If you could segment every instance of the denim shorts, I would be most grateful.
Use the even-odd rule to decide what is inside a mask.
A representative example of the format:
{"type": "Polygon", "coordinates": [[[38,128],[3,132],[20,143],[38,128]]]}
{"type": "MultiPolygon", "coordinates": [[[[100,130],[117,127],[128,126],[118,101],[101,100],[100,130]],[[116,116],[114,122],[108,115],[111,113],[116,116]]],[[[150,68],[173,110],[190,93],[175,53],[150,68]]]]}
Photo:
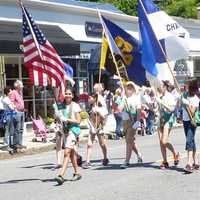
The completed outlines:
{"type": "Polygon", "coordinates": [[[189,151],[194,151],[196,150],[195,137],[196,128],[195,128],[192,126],[190,121],[183,121],[184,130],[186,138],[186,150],[189,151]]]}

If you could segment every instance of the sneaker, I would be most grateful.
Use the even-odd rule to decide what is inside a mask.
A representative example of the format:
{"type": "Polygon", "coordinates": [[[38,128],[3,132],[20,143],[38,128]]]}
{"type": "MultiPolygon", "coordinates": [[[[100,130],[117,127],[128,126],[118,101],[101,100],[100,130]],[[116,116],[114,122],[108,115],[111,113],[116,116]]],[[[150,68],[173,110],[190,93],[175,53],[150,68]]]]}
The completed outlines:
{"type": "Polygon", "coordinates": [[[55,177],[55,181],[59,184],[57,185],[62,185],[63,184],[65,180],[64,179],[61,175],[57,175],[59,176],[55,177]]]}
{"type": "Polygon", "coordinates": [[[81,179],[83,177],[79,174],[73,174],[73,176],[71,180],[72,181],[76,181],[81,179]]]}
{"type": "Polygon", "coordinates": [[[103,159],[102,164],[103,166],[107,166],[109,164],[109,160],[107,159],[103,159]]]}
{"type": "Polygon", "coordinates": [[[165,162],[163,161],[160,166],[160,169],[164,169],[163,170],[167,168],[169,168],[169,166],[168,162],[165,162]]]}
{"type": "Polygon", "coordinates": [[[83,169],[90,169],[92,166],[90,162],[88,163],[89,162],[85,162],[82,166],[83,169]]]}
{"type": "Polygon", "coordinates": [[[186,171],[184,172],[191,174],[189,173],[193,173],[193,167],[188,164],[187,164],[184,170],[186,171]]]}
{"type": "Polygon", "coordinates": [[[121,170],[122,169],[125,169],[129,167],[130,164],[128,162],[124,162],[124,163],[120,165],[121,170]]]}
{"type": "Polygon", "coordinates": [[[137,160],[138,158],[138,163],[143,163],[143,161],[142,154],[139,154],[137,160]]]}
{"type": "Polygon", "coordinates": [[[200,169],[200,166],[197,164],[193,164],[193,169],[198,170],[200,169]]]}
{"type": "Polygon", "coordinates": [[[16,147],[18,149],[26,149],[27,147],[23,145],[17,144],[16,147]]]}
{"type": "Polygon", "coordinates": [[[8,146],[7,146],[2,149],[9,152],[12,152],[14,150],[8,146]]]}
{"type": "Polygon", "coordinates": [[[178,152],[174,158],[174,165],[177,166],[178,165],[180,160],[180,156],[178,152]]]}

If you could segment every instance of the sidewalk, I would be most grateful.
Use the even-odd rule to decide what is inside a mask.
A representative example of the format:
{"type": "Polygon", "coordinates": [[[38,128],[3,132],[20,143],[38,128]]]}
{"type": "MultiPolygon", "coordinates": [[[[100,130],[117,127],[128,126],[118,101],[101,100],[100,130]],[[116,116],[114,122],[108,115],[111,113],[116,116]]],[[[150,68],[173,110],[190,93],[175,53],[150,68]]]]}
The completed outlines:
{"type": "MultiPolygon", "coordinates": [[[[9,159],[17,157],[26,155],[30,155],[44,152],[52,150],[56,149],[55,148],[55,143],[51,140],[53,140],[55,136],[55,132],[51,132],[48,134],[47,141],[46,143],[41,142],[41,140],[39,137],[37,142],[33,142],[32,139],[36,137],[35,136],[32,130],[33,129],[29,129],[24,133],[23,143],[27,148],[23,150],[20,150],[19,153],[16,153],[12,155],[7,151],[4,151],[3,148],[3,138],[0,138],[0,160],[5,159],[9,159]]],[[[108,118],[105,130],[106,134],[112,134],[113,131],[114,133],[115,125],[115,121],[113,116],[111,114],[108,118]]],[[[89,129],[81,129],[80,142],[85,142],[87,141],[87,137],[89,133],[89,129]]]]}
{"type": "MultiPolygon", "coordinates": [[[[49,133],[47,138],[47,142],[45,143],[42,142],[40,138],[37,138],[37,142],[33,142],[32,139],[36,137],[35,136],[33,132],[28,132],[28,133],[25,137],[24,135],[23,144],[28,148],[21,150],[19,150],[19,152],[12,155],[7,151],[3,150],[3,138],[0,138],[0,160],[5,159],[9,159],[17,157],[26,155],[30,155],[45,152],[50,151],[55,149],[55,144],[53,141],[55,134],[54,132],[49,133]]],[[[87,140],[88,130],[86,129],[82,129],[81,132],[80,141],[83,142],[87,140]]]]}
{"type": "MultiPolygon", "coordinates": [[[[13,155],[10,155],[9,152],[5,151],[2,150],[3,145],[3,138],[0,138],[0,160],[5,159],[9,159],[17,157],[26,155],[30,155],[44,152],[52,150],[56,149],[55,148],[55,143],[51,141],[54,139],[55,135],[55,133],[53,132],[49,133],[48,136],[47,141],[46,143],[40,142],[41,140],[42,139],[38,138],[38,142],[33,142],[32,139],[36,137],[31,129],[29,129],[24,136],[24,144],[27,148],[23,150],[20,151],[20,152],[13,155]]],[[[105,133],[109,139],[114,137],[115,126],[115,120],[113,115],[109,115],[107,121],[105,128],[105,133]]],[[[80,142],[82,143],[87,141],[87,137],[89,133],[89,129],[81,129],[80,142]]],[[[183,125],[179,124],[176,124],[174,128],[177,128],[183,125]]]]}

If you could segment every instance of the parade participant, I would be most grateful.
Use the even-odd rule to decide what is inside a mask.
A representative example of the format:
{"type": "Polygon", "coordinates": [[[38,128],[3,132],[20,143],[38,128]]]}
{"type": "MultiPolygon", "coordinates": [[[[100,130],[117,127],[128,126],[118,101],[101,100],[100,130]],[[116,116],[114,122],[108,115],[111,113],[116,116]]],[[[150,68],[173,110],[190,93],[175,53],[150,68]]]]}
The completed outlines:
{"type": "Polygon", "coordinates": [[[23,91],[23,85],[22,81],[18,80],[16,80],[14,84],[14,88],[15,88],[12,92],[10,97],[13,104],[14,104],[16,112],[16,115],[13,116],[14,124],[14,145],[16,149],[22,149],[27,147],[23,145],[23,136],[24,120],[25,116],[24,115],[24,108],[23,91]]]}
{"type": "Polygon", "coordinates": [[[63,132],[64,142],[63,146],[64,150],[64,158],[62,168],[59,174],[55,179],[59,185],[63,184],[64,182],[64,176],[68,167],[69,159],[71,159],[72,165],[74,169],[74,174],[72,179],[71,180],[73,181],[80,180],[81,176],[78,171],[77,156],[77,148],[76,143],[77,145],[77,139],[80,133],[80,124],[81,120],[80,115],[81,110],[80,106],[76,103],[72,101],[73,96],[72,91],[71,89],[66,89],[65,94],[65,101],[64,99],[65,108],[61,110],[63,111],[57,113],[57,118],[62,126],[61,132],[62,130],[63,132]]]}
{"type": "Polygon", "coordinates": [[[11,96],[12,91],[10,87],[6,87],[4,90],[4,98],[3,96],[2,101],[4,109],[5,130],[4,145],[6,145],[6,150],[10,152],[11,152],[14,150],[10,147],[13,147],[13,136],[14,130],[13,117],[15,113],[15,107],[13,103],[12,103],[10,99],[10,94],[11,96]]]}
{"type": "Polygon", "coordinates": [[[199,97],[197,96],[198,88],[197,81],[195,80],[188,82],[188,95],[182,98],[182,102],[183,106],[182,105],[183,115],[183,122],[184,130],[186,138],[186,149],[188,158],[187,159],[187,164],[185,168],[186,172],[191,173],[192,173],[194,169],[199,169],[199,165],[197,165],[196,160],[196,148],[195,139],[196,125],[195,127],[192,123],[192,120],[188,112],[191,112],[191,116],[195,116],[195,113],[198,112],[199,108],[199,97]]]}
{"type": "Polygon", "coordinates": [[[106,140],[104,134],[104,129],[105,123],[108,113],[106,103],[102,95],[103,91],[103,88],[101,84],[95,84],[94,87],[95,96],[91,97],[89,101],[92,106],[91,108],[90,115],[88,122],[89,126],[89,134],[87,148],[86,157],[86,161],[83,166],[84,169],[87,169],[92,167],[90,160],[92,152],[92,147],[96,136],[98,137],[99,144],[102,150],[103,156],[102,164],[105,166],[108,165],[109,161],[107,155],[107,151],[106,140]]]}
{"type": "Polygon", "coordinates": [[[115,94],[113,98],[112,109],[112,111],[114,115],[116,122],[116,131],[115,129],[116,136],[116,140],[120,139],[120,137],[122,137],[123,122],[122,115],[122,110],[123,98],[122,93],[123,93],[121,88],[118,88],[115,92],[115,94]]]}
{"type": "Polygon", "coordinates": [[[140,95],[137,94],[136,91],[134,83],[129,81],[129,82],[126,83],[125,89],[126,97],[123,103],[123,129],[125,134],[126,142],[126,157],[124,163],[119,167],[123,169],[128,168],[130,160],[133,150],[136,154],[138,159],[138,162],[142,162],[142,158],[140,153],[139,152],[135,142],[135,138],[136,130],[137,129],[136,125],[139,119],[139,115],[141,107],[141,102],[140,95]]]}
{"type": "Polygon", "coordinates": [[[62,163],[63,157],[62,147],[64,140],[64,133],[62,129],[62,125],[60,120],[60,116],[62,116],[63,109],[65,109],[65,104],[62,102],[57,102],[53,104],[55,118],[56,120],[55,132],[56,136],[55,138],[56,140],[56,163],[53,169],[58,169],[62,167],[62,163]]]}
{"type": "Polygon", "coordinates": [[[164,169],[169,167],[169,164],[167,160],[167,152],[166,150],[168,149],[173,153],[174,163],[175,166],[179,164],[179,153],[176,153],[176,152],[172,144],[170,143],[169,142],[169,137],[173,126],[175,121],[174,110],[175,110],[176,102],[174,97],[171,93],[171,86],[169,82],[170,81],[163,81],[163,84],[158,90],[161,96],[159,97],[157,97],[157,99],[159,106],[160,119],[158,129],[159,138],[160,142],[160,146],[163,159],[163,161],[161,165],[160,164],[160,169],[164,169]]]}

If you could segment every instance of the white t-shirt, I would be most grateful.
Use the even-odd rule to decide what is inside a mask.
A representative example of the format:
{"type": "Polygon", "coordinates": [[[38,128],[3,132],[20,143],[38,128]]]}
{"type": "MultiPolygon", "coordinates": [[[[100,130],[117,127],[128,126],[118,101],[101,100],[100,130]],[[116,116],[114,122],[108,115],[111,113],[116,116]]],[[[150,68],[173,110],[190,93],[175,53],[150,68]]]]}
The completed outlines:
{"type": "Polygon", "coordinates": [[[98,95],[98,100],[101,105],[102,106],[93,106],[92,109],[93,112],[98,112],[102,117],[106,117],[107,114],[108,116],[108,112],[106,103],[104,97],[102,95],[98,95]]]}
{"type": "Polygon", "coordinates": [[[72,102],[72,105],[71,116],[69,116],[70,114],[70,105],[66,105],[65,109],[58,110],[56,105],[54,105],[55,113],[56,117],[61,118],[61,117],[65,117],[66,119],[70,118],[71,119],[76,119],[76,114],[80,112],[81,112],[81,108],[80,108],[79,104],[78,104],[74,102],[72,102]]]}
{"type": "MultiPolygon", "coordinates": [[[[198,97],[196,95],[192,97],[187,97],[188,102],[189,100],[189,105],[190,105],[195,108],[198,108],[199,106],[199,101],[200,101],[198,97]]],[[[183,121],[190,121],[190,117],[189,117],[188,113],[184,107],[182,108],[183,114],[183,121]]]]}
{"type": "Polygon", "coordinates": [[[173,96],[170,92],[166,91],[164,96],[162,98],[162,104],[166,105],[168,107],[173,110],[174,110],[176,105],[176,101],[174,95],[173,96]]]}
{"type": "Polygon", "coordinates": [[[6,111],[11,110],[12,110],[11,107],[12,103],[9,97],[6,96],[2,98],[2,102],[3,104],[4,110],[8,110],[6,111]]]}
{"type": "Polygon", "coordinates": [[[68,116],[66,116],[71,118],[69,119],[76,119],[76,114],[81,112],[81,108],[80,108],[79,104],[78,104],[74,102],[72,102],[72,109],[71,116],[69,116],[70,108],[70,105],[66,105],[66,113],[68,116]]]}
{"type": "MultiPolygon", "coordinates": [[[[138,108],[139,110],[141,107],[141,96],[139,95],[132,95],[131,97],[127,97],[126,100],[131,113],[136,112],[138,108]]],[[[123,120],[130,120],[129,113],[125,111],[124,112],[123,110],[122,115],[123,120]]],[[[125,103],[124,101],[123,105],[124,109],[126,108],[125,103]]]]}

